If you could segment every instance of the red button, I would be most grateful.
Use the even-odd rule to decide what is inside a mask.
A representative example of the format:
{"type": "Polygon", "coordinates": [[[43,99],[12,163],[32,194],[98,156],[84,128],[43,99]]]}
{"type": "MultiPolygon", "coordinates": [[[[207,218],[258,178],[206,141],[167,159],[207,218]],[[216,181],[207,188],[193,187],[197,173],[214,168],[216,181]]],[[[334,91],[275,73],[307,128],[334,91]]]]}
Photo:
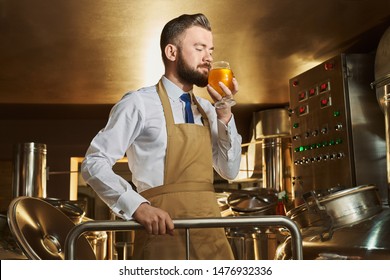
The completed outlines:
{"type": "Polygon", "coordinates": [[[325,99],[321,99],[320,103],[321,101],[321,107],[324,107],[330,105],[329,98],[323,98],[325,99]]]}
{"type": "Polygon", "coordinates": [[[335,68],[335,64],[332,62],[327,62],[329,63],[325,63],[324,66],[325,70],[333,70],[335,68]]]}

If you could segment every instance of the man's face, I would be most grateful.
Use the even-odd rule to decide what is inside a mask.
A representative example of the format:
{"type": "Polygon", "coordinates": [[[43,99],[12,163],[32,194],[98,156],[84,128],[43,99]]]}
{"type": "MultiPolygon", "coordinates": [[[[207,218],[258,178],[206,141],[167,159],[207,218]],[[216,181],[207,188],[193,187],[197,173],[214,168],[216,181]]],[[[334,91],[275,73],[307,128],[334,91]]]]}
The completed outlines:
{"type": "Polygon", "coordinates": [[[190,27],[183,35],[178,51],[177,69],[178,75],[183,82],[201,87],[205,87],[208,83],[208,74],[210,69],[210,65],[212,61],[213,41],[211,32],[200,27],[190,27]]]}

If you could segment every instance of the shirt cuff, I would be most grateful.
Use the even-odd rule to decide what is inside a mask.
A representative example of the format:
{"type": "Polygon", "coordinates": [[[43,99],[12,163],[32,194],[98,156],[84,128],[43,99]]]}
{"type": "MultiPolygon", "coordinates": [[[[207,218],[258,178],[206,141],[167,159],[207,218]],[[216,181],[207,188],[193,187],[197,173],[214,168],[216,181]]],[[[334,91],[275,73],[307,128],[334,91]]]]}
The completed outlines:
{"type": "Polygon", "coordinates": [[[113,206],[111,210],[118,216],[125,220],[131,220],[134,213],[141,203],[149,203],[147,200],[137,193],[131,190],[132,191],[127,191],[120,196],[116,204],[114,205],[113,206]]]}
{"type": "Polygon", "coordinates": [[[227,125],[225,125],[222,121],[218,120],[218,126],[217,124],[218,130],[218,136],[220,140],[230,143],[232,138],[232,136],[239,134],[238,133],[235,123],[234,119],[234,115],[233,114],[227,125]]]}

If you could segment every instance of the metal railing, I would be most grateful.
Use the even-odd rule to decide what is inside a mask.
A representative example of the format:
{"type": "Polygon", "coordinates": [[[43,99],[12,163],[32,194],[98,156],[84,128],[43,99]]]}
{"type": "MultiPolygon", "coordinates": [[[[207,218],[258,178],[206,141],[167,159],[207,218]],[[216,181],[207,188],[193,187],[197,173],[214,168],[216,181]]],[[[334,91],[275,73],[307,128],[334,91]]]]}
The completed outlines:
{"type": "MultiPolygon", "coordinates": [[[[186,259],[189,260],[190,252],[189,253],[190,228],[222,228],[249,226],[279,226],[286,227],[290,232],[292,240],[291,245],[293,258],[299,260],[303,260],[302,245],[302,239],[300,231],[297,225],[290,219],[284,216],[268,216],[256,217],[253,216],[249,217],[232,217],[210,218],[177,219],[173,221],[175,229],[186,229],[186,259]]],[[[144,227],[135,221],[113,220],[93,220],[77,225],[69,232],[65,241],[65,259],[70,260],[75,260],[75,247],[77,240],[83,233],[91,231],[124,231],[142,229],[144,227]]]]}

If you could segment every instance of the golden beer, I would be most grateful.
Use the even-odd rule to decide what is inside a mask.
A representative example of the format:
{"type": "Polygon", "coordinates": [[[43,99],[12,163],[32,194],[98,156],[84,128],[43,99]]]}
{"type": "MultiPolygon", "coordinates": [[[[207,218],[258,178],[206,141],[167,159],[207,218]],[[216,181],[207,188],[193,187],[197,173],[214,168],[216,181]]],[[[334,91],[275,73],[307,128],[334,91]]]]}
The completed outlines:
{"type": "Polygon", "coordinates": [[[210,70],[208,80],[209,83],[222,97],[226,95],[225,94],[219,85],[218,82],[222,82],[231,90],[233,90],[233,85],[232,81],[233,75],[232,71],[230,68],[228,63],[224,63],[226,64],[216,64],[212,66],[214,67],[210,70]]]}

